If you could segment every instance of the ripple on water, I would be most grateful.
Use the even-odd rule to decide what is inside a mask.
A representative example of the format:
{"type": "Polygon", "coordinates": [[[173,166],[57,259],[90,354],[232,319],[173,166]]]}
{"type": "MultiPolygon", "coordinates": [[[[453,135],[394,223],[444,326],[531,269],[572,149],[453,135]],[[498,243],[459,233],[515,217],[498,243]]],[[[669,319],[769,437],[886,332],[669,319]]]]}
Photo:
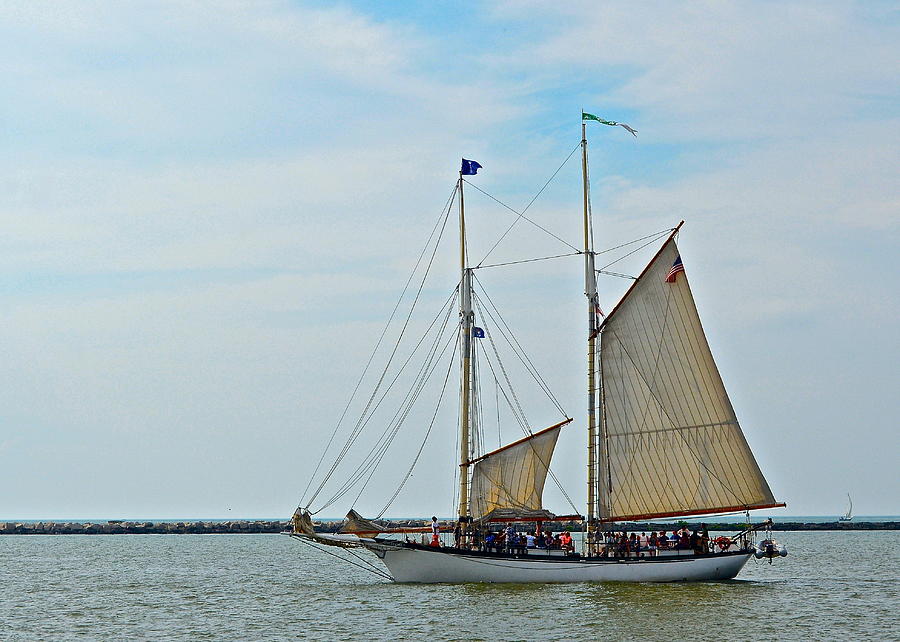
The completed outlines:
{"type": "Polygon", "coordinates": [[[5,536],[0,539],[0,627],[4,639],[133,638],[170,640],[319,638],[336,639],[440,638],[493,640],[569,638],[652,639],[795,638],[897,639],[899,535],[896,531],[781,534],[792,555],[771,565],[750,562],[737,580],[696,584],[586,584],[552,585],[525,584],[403,585],[391,584],[351,566],[335,565],[335,560],[281,535],[93,536],[5,536]]]}

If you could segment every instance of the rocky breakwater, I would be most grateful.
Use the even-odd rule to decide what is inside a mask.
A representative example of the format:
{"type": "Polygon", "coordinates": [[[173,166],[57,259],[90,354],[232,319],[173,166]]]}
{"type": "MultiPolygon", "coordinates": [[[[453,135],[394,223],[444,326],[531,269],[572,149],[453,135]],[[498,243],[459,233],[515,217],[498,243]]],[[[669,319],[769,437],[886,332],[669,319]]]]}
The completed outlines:
{"type": "MultiPolygon", "coordinates": [[[[291,529],[290,521],[266,520],[206,521],[164,522],[111,520],[104,522],[0,522],[0,534],[32,535],[171,534],[209,534],[278,533],[291,529]]],[[[900,522],[854,522],[809,523],[795,522],[775,522],[772,526],[772,531],[900,530],[900,522]]],[[[670,531],[684,526],[695,527],[697,522],[677,522],[671,523],[644,522],[636,523],[616,524],[615,529],[631,532],[670,531]]],[[[401,528],[427,527],[431,520],[378,520],[386,529],[401,528]]],[[[542,530],[580,532],[582,527],[581,522],[546,522],[541,525],[542,530]]],[[[342,525],[341,521],[316,521],[314,525],[316,532],[337,533],[342,525]]],[[[705,526],[711,531],[737,531],[745,527],[741,524],[708,522],[705,526]]],[[[518,532],[535,530],[536,524],[521,523],[516,525],[518,532]]],[[[453,521],[441,521],[441,532],[452,532],[454,525],[453,521]]]]}
{"type": "Polygon", "coordinates": [[[263,521],[257,520],[213,521],[161,522],[139,521],[123,521],[113,520],[105,522],[0,522],[0,534],[61,535],[86,534],[90,535],[105,534],[229,534],[252,533],[278,533],[288,529],[290,525],[288,521],[263,521]]]}

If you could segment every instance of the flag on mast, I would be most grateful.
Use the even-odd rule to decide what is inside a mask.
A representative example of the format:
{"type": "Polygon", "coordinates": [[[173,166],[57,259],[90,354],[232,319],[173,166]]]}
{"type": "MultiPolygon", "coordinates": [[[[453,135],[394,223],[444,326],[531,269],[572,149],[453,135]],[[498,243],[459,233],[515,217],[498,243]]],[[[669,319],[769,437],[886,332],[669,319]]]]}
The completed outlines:
{"type": "Polygon", "coordinates": [[[627,124],[603,119],[590,113],[582,112],[582,121],[593,120],[605,125],[612,126],[618,126],[622,127],[636,137],[637,131],[627,124]]]}
{"type": "Polygon", "coordinates": [[[472,160],[468,160],[463,158],[461,166],[461,175],[473,175],[477,174],[477,170],[483,167],[476,161],[472,160]]]}

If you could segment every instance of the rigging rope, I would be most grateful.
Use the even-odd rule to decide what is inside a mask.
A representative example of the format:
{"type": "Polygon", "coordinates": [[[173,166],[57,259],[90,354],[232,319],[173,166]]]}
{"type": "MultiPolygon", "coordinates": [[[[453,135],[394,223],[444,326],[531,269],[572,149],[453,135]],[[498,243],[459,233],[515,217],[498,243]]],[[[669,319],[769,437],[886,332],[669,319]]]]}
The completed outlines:
{"type": "MultiPolygon", "coordinates": [[[[415,457],[407,472],[391,497],[374,519],[382,517],[396,498],[400,493],[411,475],[422,453],[429,436],[434,426],[437,415],[443,400],[449,378],[453,368],[456,351],[455,346],[450,358],[450,364],[444,379],[440,394],[431,421],[415,457]]],[[[459,325],[455,340],[455,344],[458,348],[459,343],[459,325]]]]}
{"type": "Polygon", "coordinates": [[[369,563],[345,548],[343,549],[361,561],[365,561],[365,565],[356,563],[328,550],[323,546],[315,545],[312,540],[296,537],[295,538],[313,548],[336,558],[343,562],[356,566],[366,571],[370,572],[390,581],[394,579],[392,576],[369,563]]]}
{"type": "MultiPolygon", "coordinates": [[[[420,369],[418,377],[413,387],[407,394],[382,436],[381,446],[377,445],[370,451],[372,455],[368,462],[364,461],[358,469],[360,473],[352,482],[351,486],[359,481],[366,468],[370,469],[369,473],[361,487],[354,501],[355,506],[377,470],[397,434],[409,415],[413,407],[431,375],[438,360],[444,353],[449,345],[453,345],[455,337],[451,336],[438,356],[436,352],[440,336],[434,345],[435,351],[429,354],[428,362],[420,369]]],[[[445,325],[441,332],[446,328],[446,318],[445,325]]]]}
{"type": "MultiPolygon", "coordinates": [[[[412,281],[442,219],[441,231],[442,235],[448,219],[456,193],[455,185],[450,196],[433,227],[402,291],[375,345],[347,403],[344,408],[308,482],[302,493],[301,498],[305,496],[318,473],[322,463],[333,442],[336,435],[360,387],[377,352],[412,281]]],[[[325,478],[315,493],[306,504],[306,509],[313,502],[323,486],[333,472],[333,468],[325,478]]],[[[435,245],[439,245],[440,235],[435,245]]]]}
{"type": "Polygon", "coordinates": [[[642,237],[599,251],[598,251],[593,254],[598,255],[608,253],[644,240],[652,238],[656,239],[664,235],[671,233],[675,228],[667,228],[667,229],[642,237]]]}
{"type": "MultiPolygon", "coordinates": [[[[627,253],[611,262],[597,269],[598,271],[602,271],[636,253],[648,246],[656,242],[660,238],[670,233],[674,228],[669,229],[658,233],[652,236],[652,240],[627,253]]],[[[611,250],[620,248],[640,241],[651,237],[649,236],[616,247],[611,250]]]]}
{"type": "Polygon", "coordinates": [[[626,274],[614,272],[603,270],[594,270],[599,275],[605,275],[632,280],[637,280],[637,277],[626,274]]]}
{"type": "Polygon", "coordinates": [[[575,251],[579,251],[579,249],[526,216],[479,187],[467,180],[465,182],[475,189],[523,219],[575,251]]]}
{"type": "MultiPolygon", "coordinates": [[[[363,460],[339,488],[335,495],[315,512],[319,512],[330,506],[342,497],[360,481],[373,461],[380,462],[384,452],[383,448],[389,446],[406,417],[433,368],[436,352],[451,315],[456,298],[458,287],[441,309],[408,357],[362,424],[360,430],[368,424],[374,414],[431,331],[440,315],[444,312],[444,320],[427,354],[426,359],[415,378],[414,382],[397,411],[375,444],[363,460]]],[[[441,353],[446,350],[446,345],[441,353]]]]}
{"type": "MultiPolygon", "coordinates": [[[[488,294],[480,280],[475,276],[476,281],[480,287],[487,303],[484,309],[487,313],[487,317],[494,321],[506,341],[534,379],[564,417],[568,417],[568,415],[555,396],[549,386],[540,375],[538,370],[520,343],[488,294]],[[496,315],[500,323],[494,318],[491,309],[496,315]]],[[[476,301],[480,301],[480,296],[475,292],[476,301]]]]}
{"type": "MultiPolygon", "coordinates": [[[[566,158],[554,172],[526,206],[514,221],[510,224],[506,230],[492,246],[486,254],[476,266],[477,269],[490,255],[509,233],[516,224],[523,218],[529,222],[536,225],[533,221],[524,217],[524,214],[544,191],[548,185],[552,182],[559,172],[571,158],[580,145],[580,141],[566,158]]],[[[539,228],[567,245],[569,244],[554,235],[544,228],[539,228]]],[[[513,210],[496,199],[493,199],[508,209],[513,210]]],[[[489,195],[491,198],[495,198],[489,195]]]]}
{"type": "MultiPolygon", "coordinates": [[[[505,399],[524,434],[529,437],[533,434],[530,428],[526,417],[497,350],[489,328],[485,328],[485,332],[491,344],[500,369],[515,403],[515,408],[506,393],[506,389],[501,389],[505,399]]],[[[525,359],[519,354],[504,332],[502,327],[498,325],[498,329],[517,356],[542,389],[565,417],[568,416],[558,402],[547,384],[540,376],[527,354],[521,349],[525,359]]],[[[571,507],[577,513],[578,509],[553,471],[548,464],[546,470],[571,507]]],[[[477,293],[473,292],[476,306],[482,312],[480,298],[477,293]]],[[[496,381],[497,381],[496,372],[490,360],[485,353],[488,364],[496,381]]],[[[508,325],[503,320],[503,324],[509,332],[516,344],[521,347],[508,325]]],[[[499,312],[488,296],[490,302],[499,317],[499,312]]],[[[479,283],[483,291],[483,285],[479,283]]]]}
{"type": "MultiPolygon", "coordinates": [[[[335,471],[340,462],[347,453],[362,429],[364,419],[384,379],[397,352],[432,266],[441,239],[445,230],[456,192],[455,189],[448,200],[439,233],[427,265],[408,313],[387,362],[369,399],[364,409],[340,453],[305,506],[307,510],[316,498],[335,471]]],[[[434,228],[416,265],[416,269],[421,261],[421,257],[427,250],[428,244],[434,236],[434,228]]],[[[416,272],[415,268],[409,280],[416,272]]]]}
{"type": "Polygon", "coordinates": [[[554,259],[580,255],[584,253],[579,251],[570,253],[533,258],[485,265],[480,264],[472,269],[481,269],[505,266],[554,259]]]}

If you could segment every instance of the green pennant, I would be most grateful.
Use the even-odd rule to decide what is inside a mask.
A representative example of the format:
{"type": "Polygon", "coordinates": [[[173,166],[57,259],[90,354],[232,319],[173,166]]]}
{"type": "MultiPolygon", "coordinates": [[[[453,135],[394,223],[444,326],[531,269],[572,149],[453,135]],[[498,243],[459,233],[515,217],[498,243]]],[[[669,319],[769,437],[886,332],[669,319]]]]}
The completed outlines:
{"type": "Polygon", "coordinates": [[[620,123],[615,121],[611,121],[603,119],[593,114],[582,112],[582,121],[593,120],[605,125],[612,126],[618,126],[622,127],[631,133],[636,137],[637,130],[624,123],[620,123]]]}

